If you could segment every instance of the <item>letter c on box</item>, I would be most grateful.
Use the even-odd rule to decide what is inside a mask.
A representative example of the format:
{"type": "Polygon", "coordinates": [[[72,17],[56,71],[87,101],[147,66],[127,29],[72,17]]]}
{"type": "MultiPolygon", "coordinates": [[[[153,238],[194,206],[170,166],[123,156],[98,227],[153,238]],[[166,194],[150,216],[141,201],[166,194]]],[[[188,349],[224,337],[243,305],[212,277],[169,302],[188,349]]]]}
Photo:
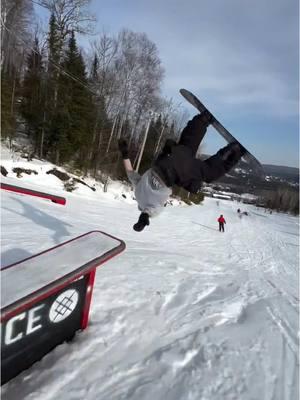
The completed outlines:
{"type": "Polygon", "coordinates": [[[14,328],[14,323],[18,320],[23,320],[27,314],[23,313],[14,317],[9,320],[6,326],[5,339],[5,344],[8,345],[9,345],[19,340],[23,337],[23,333],[20,332],[19,334],[14,337],[12,337],[14,328]]]}

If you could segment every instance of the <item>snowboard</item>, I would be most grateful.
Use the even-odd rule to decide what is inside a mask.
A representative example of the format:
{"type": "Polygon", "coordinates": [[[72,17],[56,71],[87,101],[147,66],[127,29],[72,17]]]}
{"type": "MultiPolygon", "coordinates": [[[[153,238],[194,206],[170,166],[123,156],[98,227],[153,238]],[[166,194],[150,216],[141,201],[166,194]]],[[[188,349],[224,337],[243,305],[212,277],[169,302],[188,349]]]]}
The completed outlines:
{"type": "Polygon", "coordinates": [[[186,89],[180,89],[181,95],[200,112],[202,112],[206,110],[210,112],[213,116],[214,120],[211,125],[215,128],[218,133],[229,143],[236,142],[245,148],[246,152],[242,157],[248,163],[255,173],[263,177],[265,175],[261,164],[235,137],[222,125],[197,97],[186,89]]]}

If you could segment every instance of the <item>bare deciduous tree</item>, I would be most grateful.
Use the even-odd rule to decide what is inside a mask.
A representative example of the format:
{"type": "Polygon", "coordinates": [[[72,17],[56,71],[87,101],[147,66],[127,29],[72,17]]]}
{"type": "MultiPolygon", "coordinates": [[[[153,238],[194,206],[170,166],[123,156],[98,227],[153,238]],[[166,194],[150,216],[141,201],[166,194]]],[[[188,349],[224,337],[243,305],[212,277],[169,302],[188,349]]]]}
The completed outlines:
{"type": "Polygon", "coordinates": [[[15,67],[20,68],[20,61],[23,57],[24,50],[25,46],[24,45],[28,40],[30,36],[29,29],[33,9],[32,4],[29,0],[2,0],[1,3],[1,66],[3,71],[10,74],[15,67]]]}
{"type": "Polygon", "coordinates": [[[114,89],[116,81],[112,71],[113,69],[112,65],[114,63],[118,48],[118,44],[116,40],[110,37],[104,32],[99,37],[99,38],[92,43],[92,48],[98,60],[98,64],[97,85],[96,89],[100,96],[105,96],[106,100],[107,107],[109,107],[109,101],[112,96],[114,89]]]}
{"type": "Polygon", "coordinates": [[[53,14],[56,20],[57,28],[61,35],[62,40],[65,40],[66,36],[70,34],[73,31],[82,34],[91,34],[94,28],[93,23],[95,22],[95,18],[89,13],[88,8],[90,0],[40,0],[39,4],[48,9],[51,14],[53,14]]]}

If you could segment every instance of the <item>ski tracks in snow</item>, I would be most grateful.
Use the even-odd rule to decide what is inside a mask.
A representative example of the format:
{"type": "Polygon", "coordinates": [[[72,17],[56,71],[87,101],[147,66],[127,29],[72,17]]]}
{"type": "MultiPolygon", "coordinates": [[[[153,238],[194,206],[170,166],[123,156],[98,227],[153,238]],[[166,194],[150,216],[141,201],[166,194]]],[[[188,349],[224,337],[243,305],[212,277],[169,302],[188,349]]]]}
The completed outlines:
{"type": "MultiPolygon", "coordinates": [[[[298,270],[296,246],[288,246],[294,250],[288,251],[281,231],[290,232],[289,241],[297,240],[291,225],[293,221],[275,216],[263,218],[250,214],[240,219],[233,209],[234,203],[220,201],[220,207],[214,207],[212,203],[202,207],[178,208],[174,222],[168,209],[143,236],[122,225],[120,235],[126,238],[127,248],[121,258],[110,261],[110,267],[103,267],[97,273],[90,324],[87,331],[70,344],[60,346],[41,361],[5,387],[5,400],[19,400],[19,392],[28,400],[63,398],[67,400],[142,400],[162,399],[167,400],[296,400],[298,396],[298,307],[296,287],[298,270]],[[217,231],[216,216],[222,212],[228,220],[224,234],[217,231]],[[275,233],[268,228],[278,225],[280,229],[275,233]]],[[[97,203],[94,218],[89,207],[89,218],[96,224],[99,220],[99,207],[97,203]]],[[[122,211],[128,222],[132,222],[131,209],[122,211]]],[[[101,215],[101,221],[106,218],[106,208],[101,215]]]]}
{"type": "MultiPolygon", "coordinates": [[[[286,252],[286,243],[281,239],[280,233],[268,230],[268,226],[260,228],[259,235],[257,235],[258,230],[255,226],[256,221],[251,219],[247,221],[247,240],[242,242],[242,251],[237,244],[241,240],[235,237],[232,244],[248,266],[251,265],[249,272],[250,283],[253,287],[257,294],[257,298],[264,299],[264,305],[270,324],[271,331],[273,335],[279,335],[282,348],[279,365],[276,372],[272,371],[275,376],[275,383],[273,393],[270,398],[275,399],[289,400],[298,398],[299,394],[299,378],[298,374],[299,360],[299,300],[297,294],[299,283],[298,273],[296,273],[298,262],[298,252],[295,248],[293,251],[286,252]],[[294,275],[293,279],[290,278],[294,275]]],[[[277,347],[276,353],[280,352],[277,347]]]]}

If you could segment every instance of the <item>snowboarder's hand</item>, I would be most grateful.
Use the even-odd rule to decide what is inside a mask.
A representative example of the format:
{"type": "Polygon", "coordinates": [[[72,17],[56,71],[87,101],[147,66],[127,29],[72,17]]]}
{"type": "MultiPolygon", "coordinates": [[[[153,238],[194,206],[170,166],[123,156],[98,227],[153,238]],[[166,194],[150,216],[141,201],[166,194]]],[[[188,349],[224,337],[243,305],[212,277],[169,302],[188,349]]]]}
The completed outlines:
{"type": "Polygon", "coordinates": [[[139,219],[137,223],[133,226],[133,229],[138,232],[142,231],[145,227],[145,226],[150,224],[149,219],[149,215],[146,213],[142,212],[139,217],[139,219]]]}
{"type": "Polygon", "coordinates": [[[213,123],[215,119],[211,113],[207,110],[204,110],[199,116],[198,118],[205,122],[207,125],[207,126],[213,123]]]}
{"type": "Polygon", "coordinates": [[[176,141],[172,139],[167,139],[165,143],[163,148],[162,149],[162,154],[167,155],[171,154],[172,153],[172,149],[175,145],[176,147],[176,141]]]}
{"type": "Polygon", "coordinates": [[[191,193],[195,194],[199,193],[200,190],[202,186],[202,182],[198,180],[192,180],[190,183],[184,186],[184,189],[191,193]]]}
{"type": "Polygon", "coordinates": [[[118,142],[118,146],[121,153],[123,159],[127,159],[129,158],[128,151],[128,145],[126,140],[124,139],[119,139],[118,142]]]}

